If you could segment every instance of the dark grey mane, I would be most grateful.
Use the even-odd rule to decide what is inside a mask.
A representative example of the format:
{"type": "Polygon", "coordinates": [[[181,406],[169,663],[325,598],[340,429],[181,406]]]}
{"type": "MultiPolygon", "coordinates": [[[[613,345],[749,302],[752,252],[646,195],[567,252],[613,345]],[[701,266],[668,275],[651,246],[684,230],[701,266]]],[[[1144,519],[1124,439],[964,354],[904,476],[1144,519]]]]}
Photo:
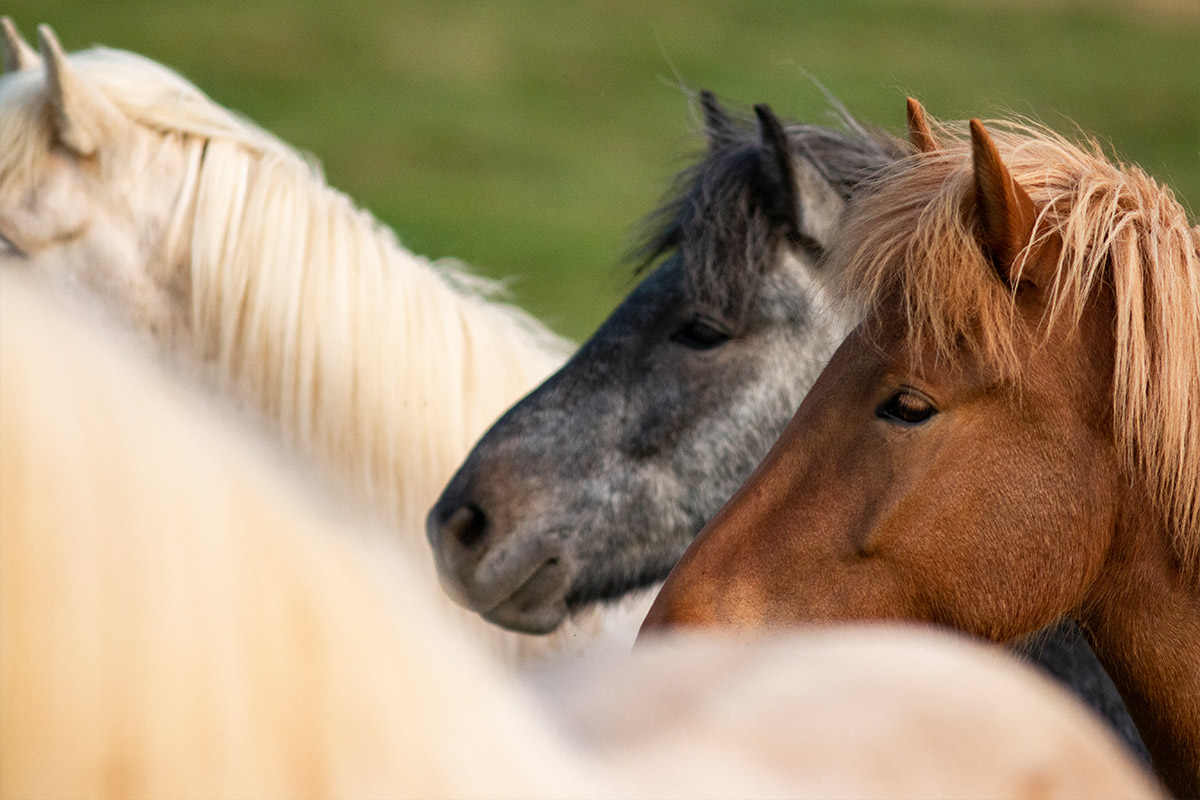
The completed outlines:
{"type": "MultiPolygon", "coordinates": [[[[710,145],[702,156],[675,176],[666,202],[641,222],[642,240],[630,256],[639,274],[667,253],[680,252],[693,301],[721,321],[736,325],[759,280],[777,261],[777,249],[782,240],[819,257],[821,246],[797,227],[790,192],[781,189],[760,128],[752,117],[725,112],[708,95],[702,95],[707,118],[705,133],[710,145]]],[[[843,111],[841,129],[791,122],[783,127],[792,159],[803,158],[815,168],[843,199],[849,199],[856,186],[877,174],[882,167],[910,153],[905,143],[886,133],[869,131],[843,111]]]]}

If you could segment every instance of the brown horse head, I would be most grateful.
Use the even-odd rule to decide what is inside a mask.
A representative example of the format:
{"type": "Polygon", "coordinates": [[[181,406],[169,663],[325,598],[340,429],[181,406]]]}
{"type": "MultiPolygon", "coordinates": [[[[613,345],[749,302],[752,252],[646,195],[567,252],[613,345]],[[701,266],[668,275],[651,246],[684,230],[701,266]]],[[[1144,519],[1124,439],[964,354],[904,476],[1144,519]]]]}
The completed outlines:
{"type": "Polygon", "coordinates": [[[994,134],[972,119],[969,137],[940,135],[936,147],[924,116],[909,109],[918,152],[852,210],[829,256],[844,299],[856,305],[863,321],[840,347],[763,463],[702,532],[667,580],[642,629],[684,625],[771,626],[878,618],[944,623],[999,641],[1026,634],[1066,613],[1080,619],[1127,699],[1157,761],[1166,761],[1172,787],[1200,788],[1200,768],[1183,754],[1200,752],[1200,594],[1197,590],[1200,459],[1200,234],[1168,191],[1134,168],[1120,168],[1043,130],[1023,125],[996,125],[994,134]],[[1177,635],[1166,653],[1149,632],[1162,624],[1177,635]],[[1171,706],[1181,701],[1192,721],[1171,706]]]}

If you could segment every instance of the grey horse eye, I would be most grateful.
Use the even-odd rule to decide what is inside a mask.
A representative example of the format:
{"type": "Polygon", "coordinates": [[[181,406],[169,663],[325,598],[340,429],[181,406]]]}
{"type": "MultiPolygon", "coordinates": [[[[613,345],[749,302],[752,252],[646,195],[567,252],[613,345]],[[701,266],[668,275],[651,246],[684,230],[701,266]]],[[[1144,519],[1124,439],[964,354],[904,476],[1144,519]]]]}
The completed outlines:
{"type": "Polygon", "coordinates": [[[671,341],[695,350],[706,350],[715,348],[729,341],[733,337],[713,322],[699,317],[693,317],[672,334],[671,341]]]}

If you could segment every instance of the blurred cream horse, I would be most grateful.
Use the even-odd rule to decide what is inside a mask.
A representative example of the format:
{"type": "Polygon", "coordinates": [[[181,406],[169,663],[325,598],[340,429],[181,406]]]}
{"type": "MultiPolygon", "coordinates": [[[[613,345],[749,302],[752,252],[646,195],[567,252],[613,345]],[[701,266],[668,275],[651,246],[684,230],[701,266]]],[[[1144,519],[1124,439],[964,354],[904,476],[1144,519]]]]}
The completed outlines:
{"type": "Polygon", "coordinates": [[[462,637],[433,599],[433,587],[392,538],[376,539],[319,502],[278,455],[161,369],[70,299],[8,266],[0,269],[0,710],[0,797],[767,797],[1160,797],[1160,791],[1095,719],[1042,677],[982,647],[915,630],[835,629],[760,641],[666,640],[621,666],[579,663],[542,678],[564,715],[556,724],[475,641],[462,637]]]}
{"type": "MultiPolygon", "coordinates": [[[[196,356],[213,381],[265,417],[294,450],[324,466],[343,493],[399,531],[423,564],[429,561],[423,533],[425,513],[475,440],[499,414],[561,364],[569,347],[524,311],[490,300],[495,287],[448,264],[434,264],[403,249],[389,229],[324,183],[317,166],[272,136],[216,104],[180,76],[138,55],[100,48],[66,57],[49,27],[39,28],[40,56],[3,20],[6,75],[0,79],[0,260],[85,287],[103,297],[119,315],[162,342],[170,352],[196,356]]],[[[606,629],[631,641],[642,609],[612,610],[586,618],[551,639],[522,637],[475,620],[480,634],[519,659],[579,647],[606,629]]]]}

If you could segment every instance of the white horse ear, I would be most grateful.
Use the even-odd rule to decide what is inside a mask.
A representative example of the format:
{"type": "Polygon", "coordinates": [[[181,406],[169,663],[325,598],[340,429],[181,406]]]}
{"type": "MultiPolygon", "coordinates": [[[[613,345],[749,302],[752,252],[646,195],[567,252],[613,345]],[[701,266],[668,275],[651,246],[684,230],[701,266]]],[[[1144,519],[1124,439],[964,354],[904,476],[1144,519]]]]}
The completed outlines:
{"type": "Polygon", "coordinates": [[[36,51],[24,40],[10,17],[6,16],[0,18],[0,56],[2,56],[3,72],[12,72],[39,67],[42,62],[36,51]]]}
{"type": "Polygon", "coordinates": [[[100,145],[114,137],[127,125],[128,121],[116,106],[95,87],[90,84],[68,61],[56,37],[48,26],[42,24],[38,29],[39,45],[45,65],[51,103],[54,112],[58,137],[62,144],[80,156],[87,157],[95,154],[100,145]]]}

